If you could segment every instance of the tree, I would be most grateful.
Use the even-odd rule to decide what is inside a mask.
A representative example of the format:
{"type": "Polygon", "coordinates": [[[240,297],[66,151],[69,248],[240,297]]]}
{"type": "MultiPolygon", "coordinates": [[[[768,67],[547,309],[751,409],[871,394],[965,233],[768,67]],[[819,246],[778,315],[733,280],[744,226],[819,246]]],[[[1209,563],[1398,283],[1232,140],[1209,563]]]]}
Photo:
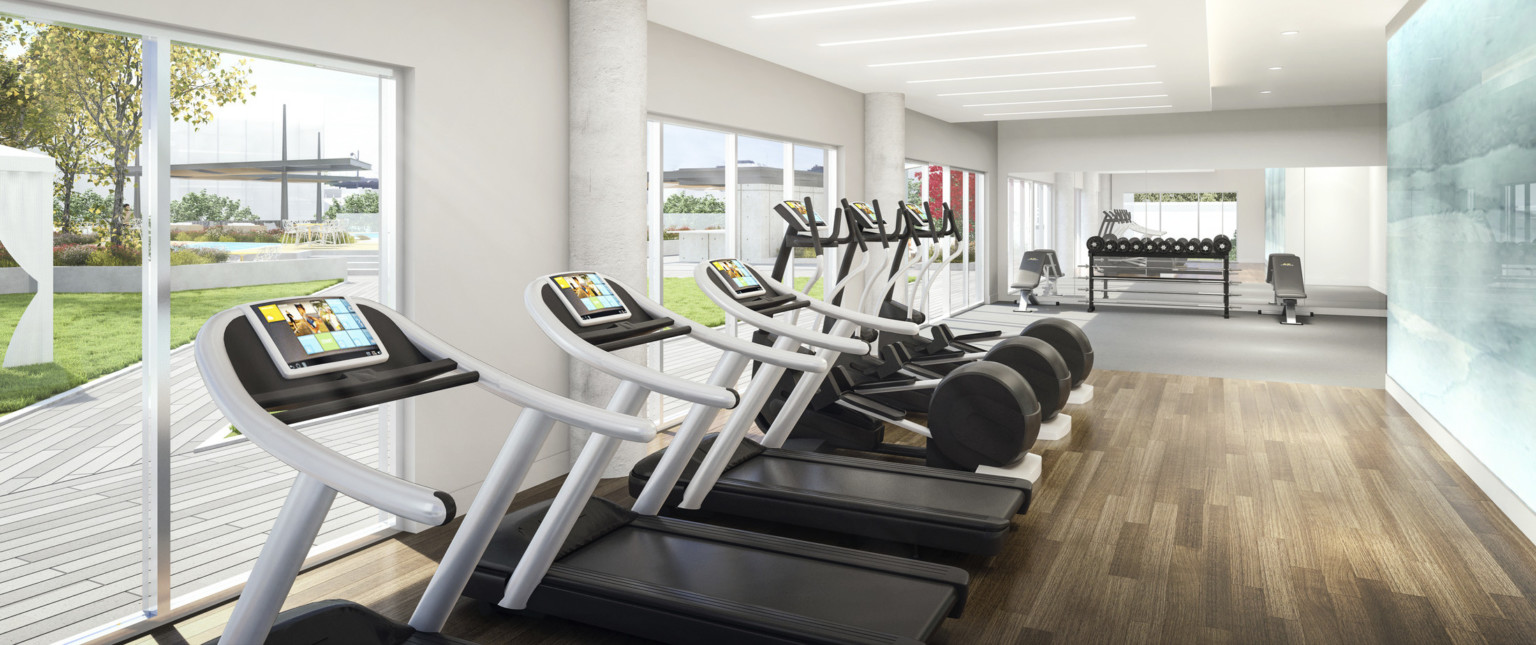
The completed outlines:
{"type": "Polygon", "coordinates": [[[379,192],[372,190],[367,190],[363,192],[351,194],[342,199],[334,199],[324,212],[324,217],[328,219],[335,219],[338,214],[345,213],[379,213],[379,192]]]}
{"type": "MultiPolygon", "coordinates": [[[[103,166],[94,154],[101,145],[90,136],[84,115],[67,95],[45,92],[26,82],[36,71],[37,57],[24,53],[21,57],[11,60],[0,57],[0,144],[22,149],[36,149],[52,157],[60,176],[54,185],[55,200],[60,206],[55,213],[56,226],[71,232],[77,223],[74,195],[76,180],[85,174],[99,174],[103,166]]],[[[0,52],[14,45],[25,45],[28,33],[22,22],[0,17],[0,52]]]]}
{"type": "Polygon", "coordinates": [[[170,204],[170,220],[176,222],[210,221],[208,222],[253,221],[258,219],[249,207],[243,205],[239,200],[211,193],[206,190],[201,190],[195,193],[188,193],[170,204]]]}
{"type": "Polygon", "coordinates": [[[663,204],[663,213],[725,213],[725,203],[712,195],[695,196],[680,192],[669,195],[663,204]]]}
{"type": "MultiPolygon", "coordinates": [[[[71,102],[69,107],[84,117],[84,134],[99,143],[98,156],[105,160],[105,176],[111,180],[113,205],[109,233],[113,244],[122,243],[128,214],[124,202],[129,164],[141,141],[143,109],[142,105],[143,69],[139,40],[116,35],[61,26],[37,25],[27,44],[27,56],[33,60],[23,81],[33,95],[60,97],[71,102]]],[[[169,86],[172,118],[197,126],[211,121],[213,107],[244,99],[254,94],[248,62],[243,59],[230,66],[222,66],[219,52],[191,47],[172,46],[169,86]]]]}

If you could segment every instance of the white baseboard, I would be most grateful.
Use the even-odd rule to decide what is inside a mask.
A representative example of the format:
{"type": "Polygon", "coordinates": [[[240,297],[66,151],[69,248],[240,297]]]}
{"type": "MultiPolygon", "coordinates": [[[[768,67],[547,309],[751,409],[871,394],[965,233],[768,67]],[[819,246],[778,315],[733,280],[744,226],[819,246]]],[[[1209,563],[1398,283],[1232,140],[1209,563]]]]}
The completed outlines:
{"type": "Polygon", "coordinates": [[[1411,396],[1400,384],[1389,376],[1385,380],[1385,389],[1447,454],[1464,471],[1527,538],[1536,543],[1536,513],[1473,453],[1456,438],[1411,396]]]}

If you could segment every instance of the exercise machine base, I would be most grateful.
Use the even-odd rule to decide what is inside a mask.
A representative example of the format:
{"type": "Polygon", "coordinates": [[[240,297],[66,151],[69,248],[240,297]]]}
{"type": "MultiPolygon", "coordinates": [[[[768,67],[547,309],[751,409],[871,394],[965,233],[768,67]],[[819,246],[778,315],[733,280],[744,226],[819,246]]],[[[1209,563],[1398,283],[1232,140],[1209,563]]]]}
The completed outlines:
{"type": "Polygon", "coordinates": [[[1081,405],[1092,401],[1094,394],[1094,386],[1085,383],[1076,387],[1071,390],[1067,403],[1070,405],[1081,405]]]}
{"type": "Polygon", "coordinates": [[[1059,440],[1064,438],[1070,434],[1071,430],[1072,419],[1069,415],[1058,413],[1052,420],[1041,424],[1038,435],[1038,440],[1059,440]]]}
{"type": "Polygon", "coordinates": [[[1042,472],[1043,462],[1041,457],[1033,453],[1026,453],[1020,461],[1008,467],[979,466],[975,472],[979,474],[1002,476],[1020,479],[1033,483],[1038,480],[1042,472]]]}

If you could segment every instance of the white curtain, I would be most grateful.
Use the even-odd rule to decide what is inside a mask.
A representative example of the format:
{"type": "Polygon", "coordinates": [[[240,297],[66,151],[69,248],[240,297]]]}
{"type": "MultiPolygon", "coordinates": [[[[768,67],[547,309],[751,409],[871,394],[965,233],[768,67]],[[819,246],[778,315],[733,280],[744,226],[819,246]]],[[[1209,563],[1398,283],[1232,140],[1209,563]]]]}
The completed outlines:
{"type": "Polygon", "coordinates": [[[0,243],[28,276],[37,283],[36,292],[22,316],[4,352],[3,367],[8,367],[53,362],[53,249],[52,187],[55,171],[54,161],[45,155],[0,146],[0,243]]]}

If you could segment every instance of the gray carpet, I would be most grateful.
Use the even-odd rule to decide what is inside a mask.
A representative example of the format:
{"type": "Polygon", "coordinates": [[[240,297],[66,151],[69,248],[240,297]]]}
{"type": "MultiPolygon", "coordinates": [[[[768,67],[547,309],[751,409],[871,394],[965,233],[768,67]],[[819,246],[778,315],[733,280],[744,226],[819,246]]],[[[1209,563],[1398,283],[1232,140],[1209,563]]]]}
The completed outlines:
{"type": "Polygon", "coordinates": [[[1039,313],[1015,313],[1011,303],[980,306],[949,321],[956,334],[999,329],[1007,335],[1014,335],[1033,320],[1053,314],[1081,325],[1095,347],[1095,369],[1102,369],[1372,388],[1383,388],[1386,365],[1386,319],[1374,317],[1320,315],[1305,319],[1302,326],[1280,325],[1275,317],[1247,312],[1234,312],[1229,320],[1212,311],[1135,308],[1103,308],[1090,315],[1081,306],[1041,307],[1039,313]]]}

